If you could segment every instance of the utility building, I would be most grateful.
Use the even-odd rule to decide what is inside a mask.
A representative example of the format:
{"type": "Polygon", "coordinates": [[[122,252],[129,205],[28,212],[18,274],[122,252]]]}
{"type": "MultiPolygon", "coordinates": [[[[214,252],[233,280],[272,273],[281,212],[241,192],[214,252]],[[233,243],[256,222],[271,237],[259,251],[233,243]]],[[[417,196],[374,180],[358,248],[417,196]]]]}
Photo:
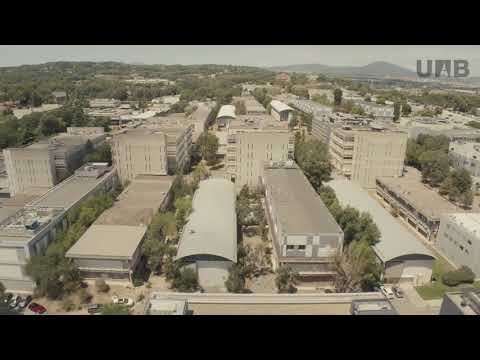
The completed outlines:
{"type": "Polygon", "coordinates": [[[198,190],[194,194],[192,205],[193,210],[184,228],[179,242],[177,254],[175,259],[184,265],[195,270],[198,276],[199,284],[204,290],[213,292],[225,291],[225,282],[228,278],[228,273],[231,266],[237,262],[237,225],[235,205],[236,197],[234,184],[225,179],[213,178],[200,182],[198,190]]]}

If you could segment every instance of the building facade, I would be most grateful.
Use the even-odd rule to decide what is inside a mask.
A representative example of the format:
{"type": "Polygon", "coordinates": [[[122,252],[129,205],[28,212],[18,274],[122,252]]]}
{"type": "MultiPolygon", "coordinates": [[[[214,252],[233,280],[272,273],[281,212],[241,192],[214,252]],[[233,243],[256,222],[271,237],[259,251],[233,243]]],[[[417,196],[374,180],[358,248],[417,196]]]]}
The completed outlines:
{"type": "Polygon", "coordinates": [[[463,265],[470,267],[477,277],[480,277],[480,213],[454,213],[452,214],[444,214],[440,223],[440,227],[436,243],[438,247],[445,255],[450,260],[459,267],[463,265]]]}
{"type": "Polygon", "coordinates": [[[472,176],[476,177],[480,176],[480,144],[473,142],[453,142],[449,144],[449,150],[448,155],[452,166],[458,169],[464,169],[468,171],[472,176]]]}
{"type": "Polygon", "coordinates": [[[333,130],[329,144],[329,152],[333,167],[347,178],[360,183],[364,187],[368,189],[376,188],[376,177],[396,177],[401,176],[403,172],[407,141],[407,134],[400,132],[387,130],[372,127],[370,128],[345,128],[333,130]]]}
{"type": "Polygon", "coordinates": [[[145,129],[137,129],[133,130],[128,130],[114,137],[112,143],[112,152],[113,162],[117,168],[120,179],[123,183],[130,181],[139,175],[167,175],[168,171],[166,135],[162,132],[145,129]]]}
{"type": "Polygon", "coordinates": [[[244,186],[255,187],[261,184],[265,162],[273,162],[286,161],[293,158],[294,150],[294,134],[288,130],[287,124],[273,120],[269,117],[263,116],[256,117],[248,116],[240,116],[230,124],[228,130],[226,154],[226,170],[236,184],[237,190],[244,186]]]}

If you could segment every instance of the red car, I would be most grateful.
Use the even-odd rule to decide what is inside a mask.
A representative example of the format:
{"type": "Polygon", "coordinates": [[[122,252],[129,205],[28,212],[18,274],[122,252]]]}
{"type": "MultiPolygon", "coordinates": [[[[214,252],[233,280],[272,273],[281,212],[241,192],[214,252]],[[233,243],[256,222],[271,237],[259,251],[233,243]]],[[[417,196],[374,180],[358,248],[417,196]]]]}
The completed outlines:
{"type": "Polygon", "coordinates": [[[35,303],[31,303],[28,307],[28,309],[36,314],[42,314],[46,312],[46,308],[39,304],[35,303]]]}

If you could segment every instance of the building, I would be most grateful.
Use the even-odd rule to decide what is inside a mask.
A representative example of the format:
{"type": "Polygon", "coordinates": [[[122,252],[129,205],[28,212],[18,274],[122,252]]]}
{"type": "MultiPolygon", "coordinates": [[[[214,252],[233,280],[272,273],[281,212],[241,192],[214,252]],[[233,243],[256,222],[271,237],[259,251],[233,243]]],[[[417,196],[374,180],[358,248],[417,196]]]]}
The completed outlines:
{"type": "Polygon", "coordinates": [[[311,135],[315,138],[321,141],[327,145],[330,141],[331,134],[333,130],[341,128],[345,126],[349,127],[356,126],[368,126],[371,120],[361,116],[352,115],[352,114],[341,113],[323,112],[325,113],[320,113],[312,118],[312,126],[311,135]]]}
{"type": "Polygon", "coordinates": [[[289,106],[277,100],[272,100],[270,104],[271,108],[271,115],[276,119],[279,121],[285,121],[289,124],[294,110],[289,106]]]}
{"type": "Polygon", "coordinates": [[[97,135],[101,135],[105,134],[105,131],[103,127],[67,127],[67,134],[69,135],[84,136],[97,135]]]}
{"type": "Polygon", "coordinates": [[[169,174],[174,174],[178,170],[184,170],[189,166],[192,152],[192,139],[194,127],[191,120],[187,119],[183,113],[179,114],[173,114],[163,117],[154,117],[143,123],[140,128],[153,129],[151,130],[159,131],[165,134],[167,143],[167,156],[168,170],[169,174]]]}
{"type": "Polygon", "coordinates": [[[114,108],[118,107],[121,103],[119,100],[113,99],[93,99],[89,101],[89,107],[92,108],[114,108]]]}
{"type": "Polygon", "coordinates": [[[237,262],[237,225],[235,205],[236,199],[235,187],[229,180],[213,178],[199,182],[199,187],[193,196],[192,205],[193,210],[189,217],[181,235],[175,260],[187,267],[194,269],[198,276],[199,285],[205,290],[214,292],[225,291],[225,282],[228,278],[228,273],[231,266],[237,262]]]}
{"type": "Polygon", "coordinates": [[[177,300],[169,299],[154,292],[150,297],[146,313],[148,315],[188,315],[188,304],[187,300],[177,300]]]}
{"type": "Polygon", "coordinates": [[[429,282],[431,278],[433,264],[435,259],[431,252],[404,227],[357,183],[349,180],[333,180],[325,184],[334,190],[341,206],[352,206],[360,211],[369,213],[380,231],[380,241],[372,247],[377,257],[384,269],[384,278],[386,282],[408,281],[416,285],[421,285],[429,282]]]}
{"type": "Polygon", "coordinates": [[[314,101],[308,100],[299,99],[291,101],[291,104],[294,108],[304,113],[316,116],[322,115],[326,113],[332,113],[333,109],[330,107],[323,105],[320,104],[314,101]]]}
{"type": "Polygon", "coordinates": [[[302,276],[332,278],[335,273],[331,266],[333,257],[341,250],[343,242],[343,232],[318,195],[297,165],[291,161],[286,164],[273,165],[267,164],[264,171],[263,180],[265,187],[265,198],[267,217],[273,239],[274,249],[274,269],[286,265],[294,269],[302,276]]]}
{"type": "Polygon", "coordinates": [[[459,267],[463,265],[470,267],[477,277],[480,277],[480,213],[451,213],[449,214],[443,214],[442,217],[436,243],[439,249],[444,253],[446,257],[459,267]]]}
{"type": "Polygon", "coordinates": [[[450,293],[445,294],[443,298],[440,310],[440,315],[480,315],[480,290],[478,289],[469,288],[460,292],[450,293]]]}
{"type": "Polygon", "coordinates": [[[167,150],[167,139],[165,133],[149,129],[142,128],[140,129],[129,129],[113,137],[112,144],[112,152],[113,162],[117,168],[120,179],[124,184],[127,181],[131,181],[139,175],[167,175],[168,171],[167,150]]]}
{"type": "Polygon", "coordinates": [[[214,104],[210,103],[211,104],[205,103],[198,103],[195,111],[191,114],[189,118],[192,122],[193,126],[192,139],[192,143],[196,143],[199,136],[207,129],[209,124],[207,123],[209,115],[213,109],[214,104]]]}
{"type": "Polygon", "coordinates": [[[407,144],[407,134],[397,131],[387,130],[380,126],[372,125],[369,127],[360,127],[352,128],[346,127],[332,131],[329,146],[329,152],[333,166],[336,170],[347,178],[357,182],[367,189],[373,189],[376,185],[375,181],[377,177],[397,177],[402,175],[407,144]]]}
{"type": "Polygon", "coordinates": [[[48,143],[35,143],[25,147],[13,148],[8,148],[3,150],[4,162],[8,178],[8,184],[10,196],[14,196],[19,193],[42,193],[54,186],[57,182],[54,156],[51,148],[48,143]]]}
{"type": "Polygon", "coordinates": [[[351,305],[351,309],[350,311],[352,315],[399,315],[389,301],[386,299],[384,300],[353,300],[351,305]]]}
{"type": "Polygon", "coordinates": [[[67,99],[67,95],[65,91],[55,91],[51,93],[53,94],[52,95],[56,104],[63,104],[65,103],[67,99]]]}
{"type": "Polygon", "coordinates": [[[68,215],[81,204],[92,196],[113,190],[117,183],[116,170],[105,165],[94,165],[88,164],[84,168],[77,170],[76,174],[54,187],[42,196],[37,198],[18,209],[2,209],[3,216],[0,220],[0,280],[9,291],[22,292],[32,292],[35,287],[34,282],[26,275],[24,267],[30,257],[44,253],[49,244],[54,241],[58,233],[68,228],[68,215]]]}
{"type": "Polygon", "coordinates": [[[409,128],[409,138],[416,140],[419,135],[430,135],[434,136],[443,135],[447,137],[451,141],[467,141],[474,142],[480,139],[480,130],[471,128],[472,129],[465,129],[447,128],[439,126],[435,126],[429,127],[424,125],[420,126],[413,126],[409,128]]]}
{"type": "Polygon", "coordinates": [[[226,127],[229,123],[232,120],[236,118],[235,111],[235,107],[232,105],[223,105],[220,109],[217,115],[216,121],[218,127],[226,127]]]}
{"type": "Polygon", "coordinates": [[[141,245],[145,237],[147,228],[155,214],[166,209],[169,199],[169,192],[173,179],[168,176],[139,176],[120,194],[112,207],[104,211],[81,238],[77,241],[67,253],[66,257],[72,259],[84,278],[90,279],[101,278],[110,280],[125,281],[131,282],[136,269],[142,265],[142,258],[141,245]]]}
{"type": "Polygon", "coordinates": [[[371,114],[376,118],[374,119],[387,120],[393,120],[394,116],[394,110],[393,106],[376,104],[376,103],[361,101],[356,101],[356,105],[360,106],[367,114],[371,114]]]}
{"type": "Polygon", "coordinates": [[[249,115],[262,115],[267,113],[267,112],[264,106],[260,103],[252,96],[247,96],[245,97],[239,98],[239,100],[244,102],[246,110],[246,114],[249,115]]]}
{"type": "Polygon", "coordinates": [[[428,240],[433,242],[438,232],[442,213],[449,213],[462,212],[464,211],[441,196],[434,190],[427,187],[423,184],[421,173],[415,168],[407,167],[403,176],[396,178],[391,177],[387,178],[379,177],[376,181],[376,194],[388,207],[391,212],[419,234],[428,240]]]}
{"type": "Polygon", "coordinates": [[[457,169],[464,169],[468,171],[472,176],[476,177],[480,176],[480,144],[473,142],[453,142],[449,144],[449,150],[448,154],[451,165],[457,169]]]}
{"type": "Polygon", "coordinates": [[[276,80],[286,82],[290,81],[290,75],[287,73],[279,73],[276,77],[275,76],[276,80]]]}
{"type": "Polygon", "coordinates": [[[260,116],[244,115],[240,115],[229,123],[226,152],[226,170],[236,185],[238,190],[245,185],[252,187],[260,185],[263,174],[265,160],[275,162],[293,159],[294,147],[294,134],[289,131],[287,123],[275,121],[271,116],[266,115],[260,116]]]}

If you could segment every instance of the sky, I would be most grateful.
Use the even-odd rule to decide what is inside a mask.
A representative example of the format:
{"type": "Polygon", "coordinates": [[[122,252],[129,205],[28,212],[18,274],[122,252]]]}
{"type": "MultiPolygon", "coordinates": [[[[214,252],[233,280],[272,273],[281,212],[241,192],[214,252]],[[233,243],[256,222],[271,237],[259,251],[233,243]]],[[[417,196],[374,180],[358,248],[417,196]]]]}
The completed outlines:
{"type": "Polygon", "coordinates": [[[319,64],[337,66],[361,66],[376,61],[387,61],[410,69],[415,71],[417,59],[464,59],[469,61],[470,65],[471,75],[480,76],[480,45],[475,45],[0,45],[0,66],[13,66],[25,64],[37,64],[55,61],[116,61],[129,63],[160,64],[224,64],[257,66],[264,67],[280,65],[305,64],[319,64]]]}

